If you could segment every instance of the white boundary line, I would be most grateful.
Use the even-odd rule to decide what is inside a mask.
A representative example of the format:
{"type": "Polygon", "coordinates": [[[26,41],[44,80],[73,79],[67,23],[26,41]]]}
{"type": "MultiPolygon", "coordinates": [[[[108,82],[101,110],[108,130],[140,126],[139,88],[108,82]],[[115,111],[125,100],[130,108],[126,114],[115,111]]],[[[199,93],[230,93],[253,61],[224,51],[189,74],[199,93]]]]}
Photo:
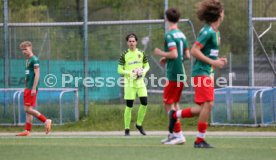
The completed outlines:
{"type": "MultiPolygon", "coordinates": [[[[48,136],[47,134],[46,136],[44,132],[31,132],[31,138],[32,136],[51,137],[59,137],[63,138],[70,137],[72,138],[77,137],[101,137],[114,136],[125,137],[123,131],[102,131],[104,132],[96,131],[90,131],[88,132],[51,132],[48,136]]],[[[206,133],[206,136],[211,137],[213,136],[218,137],[272,137],[276,138],[276,132],[265,132],[267,131],[261,132],[246,132],[220,131],[210,131],[206,133]]],[[[147,136],[141,136],[141,134],[136,131],[132,131],[130,132],[131,136],[129,137],[134,136],[148,137],[157,136],[165,136],[169,133],[166,131],[147,131],[147,136]]],[[[0,132],[0,138],[10,136],[14,136],[18,133],[12,132],[0,132]]],[[[185,132],[185,131],[182,133],[186,136],[194,136],[198,133],[196,132],[189,131],[185,132]]]]}

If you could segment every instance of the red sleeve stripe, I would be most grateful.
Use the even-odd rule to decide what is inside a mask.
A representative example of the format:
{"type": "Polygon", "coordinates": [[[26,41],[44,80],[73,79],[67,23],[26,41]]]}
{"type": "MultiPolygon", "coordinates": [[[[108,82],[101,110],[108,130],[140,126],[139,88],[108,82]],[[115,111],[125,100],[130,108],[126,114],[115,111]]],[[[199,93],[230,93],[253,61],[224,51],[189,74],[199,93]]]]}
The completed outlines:
{"type": "Polygon", "coordinates": [[[186,48],[185,51],[188,51],[189,49],[190,48],[186,48]]]}
{"type": "Polygon", "coordinates": [[[169,50],[171,51],[177,49],[176,46],[172,46],[174,47],[170,47],[169,50]]]}
{"type": "Polygon", "coordinates": [[[201,50],[204,46],[200,43],[200,42],[196,41],[194,44],[200,47],[201,50]]]}

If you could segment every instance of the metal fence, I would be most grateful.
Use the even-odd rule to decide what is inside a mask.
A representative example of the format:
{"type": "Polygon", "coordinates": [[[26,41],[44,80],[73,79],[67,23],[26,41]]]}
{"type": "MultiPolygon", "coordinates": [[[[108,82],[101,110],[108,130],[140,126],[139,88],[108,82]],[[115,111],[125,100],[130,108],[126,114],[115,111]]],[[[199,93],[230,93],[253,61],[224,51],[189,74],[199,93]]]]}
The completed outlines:
{"type": "MultiPolygon", "coordinates": [[[[18,45],[25,40],[29,40],[33,42],[34,51],[40,58],[42,65],[42,79],[49,73],[59,74],[63,73],[81,77],[91,76],[92,77],[106,77],[111,76],[119,79],[119,75],[116,73],[117,61],[121,53],[127,47],[124,39],[127,33],[132,32],[137,33],[139,40],[138,47],[145,50],[150,59],[151,70],[148,74],[154,74],[158,77],[164,76],[164,70],[157,65],[158,58],[152,55],[153,49],[156,47],[162,48],[165,30],[163,18],[164,14],[164,1],[157,1],[143,0],[139,3],[129,0],[113,5],[107,1],[89,0],[82,0],[78,1],[72,0],[61,1],[52,1],[42,0],[32,4],[20,3],[15,0],[3,0],[4,3],[0,4],[3,9],[0,18],[2,24],[0,24],[0,48],[5,49],[0,54],[0,88],[8,88],[23,87],[24,72],[23,65],[23,56],[19,49],[18,45]],[[150,37],[150,41],[146,46],[140,41],[145,37],[150,37]],[[5,7],[5,2],[11,2],[5,7]],[[131,11],[128,6],[132,6],[131,11]],[[32,9],[27,10],[28,7],[32,9]]],[[[232,85],[237,86],[247,86],[251,80],[249,75],[250,71],[254,71],[254,81],[256,86],[275,86],[273,73],[262,48],[256,38],[254,38],[254,68],[249,71],[249,46],[248,29],[250,24],[248,11],[249,7],[249,2],[252,2],[252,17],[276,17],[276,12],[272,9],[276,7],[276,2],[269,0],[220,0],[224,3],[225,13],[225,20],[220,28],[222,45],[221,43],[220,54],[229,58],[229,65],[222,69],[216,71],[217,77],[226,77],[229,81],[229,74],[233,80],[232,85]]],[[[168,0],[167,7],[175,7],[179,9],[183,19],[190,19],[180,23],[180,29],[185,33],[188,38],[190,47],[194,42],[194,34],[197,34],[203,24],[197,20],[194,6],[199,0],[168,0]]],[[[96,101],[100,103],[121,103],[122,97],[122,91],[120,87],[109,89],[102,87],[96,87],[84,88],[81,82],[72,82],[78,84],[81,101],[84,97],[85,112],[87,115],[89,102],[96,101]]],[[[275,68],[275,58],[273,58],[275,51],[275,31],[272,22],[272,29],[260,39],[267,51],[272,63],[275,68]]],[[[149,103],[161,103],[160,92],[161,88],[149,88],[153,97],[149,103]]],[[[259,36],[269,26],[269,23],[261,24],[254,22],[254,26],[259,36]]],[[[185,65],[189,78],[192,63],[191,61],[185,61],[185,65]]],[[[182,98],[187,102],[192,103],[193,99],[188,95],[182,98]]],[[[63,77],[57,77],[58,81],[56,87],[61,87],[60,81],[63,77]]],[[[183,91],[188,94],[192,92],[192,88],[187,88],[183,91]]],[[[67,83],[66,87],[70,88],[73,86],[67,83]]],[[[41,87],[48,87],[46,86],[41,83],[41,87]]]]}
{"type": "MultiPolygon", "coordinates": [[[[37,104],[36,108],[40,111],[46,116],[52,119],[54,124],[58,124],[61,125],[65,123],[77,121],[79,120],[78,93],[78,89],[66,88],[40,88],[37,97],[37,104]]],[[[23,97],[24,89],[22,88],[10,88],[6,89],[0,89],[0,125],[25,125],[25,114],[23,101],[23,97]]],[[[36,125],[42,124],[37,120],[35,118],[34,123],[36,125]]]]}

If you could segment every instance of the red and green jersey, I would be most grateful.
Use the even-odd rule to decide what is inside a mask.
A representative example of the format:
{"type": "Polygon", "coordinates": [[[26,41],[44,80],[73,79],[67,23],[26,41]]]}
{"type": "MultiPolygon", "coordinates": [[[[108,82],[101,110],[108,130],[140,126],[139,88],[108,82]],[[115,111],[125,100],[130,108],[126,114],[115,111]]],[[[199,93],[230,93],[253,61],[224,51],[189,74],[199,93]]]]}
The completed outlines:
{"type": "MultiPolygon", "coordinates": [[[[35,75],[34,68],[39,67],[39,61],[38,57],[34,56],[32,56],[32,57],[26,60],[25,73],[25,88],[30,89],[32,89],[34,82],[35,75]]],[[[36,90],[38,87],[37,85],[37,87],[36,90]]]]}
{"type": "Polygon", "coordinates": [[[184,57],[183,55],[184,53],[188,48],[188,43],[185,35],[184,34],[184,33],[177,29],[174,29],[165,34],[165,38],[164,51],[167,52],[171,51],[172,50],[177,49],[177,51],[178,57],[175,59],[167,59],[166,74],[168,80],[173,81],[181,80],[181,81],[185,80],[186,74],[185,76],[185,71],[183,63],[184,57]],[[179,75],[179,79],[178,77],[179,75]]]}
{"type": "MultiPolygon", "coordinates": [[[[195,43],[196,45],[200,46],[201,50],[202,53],[206,56],[214,60],[216,60],[218,56],[219,52],[220,38],[220,33],[219,31],[215,31],[210,25],[206,24],[200,31],[199,35],[195,43]]],[[[213,71],[213,69],[211,65],[200,60],[196,59],[193,67],[192,76],[201,76],[203,75],[210,76],[213,71]]]]}

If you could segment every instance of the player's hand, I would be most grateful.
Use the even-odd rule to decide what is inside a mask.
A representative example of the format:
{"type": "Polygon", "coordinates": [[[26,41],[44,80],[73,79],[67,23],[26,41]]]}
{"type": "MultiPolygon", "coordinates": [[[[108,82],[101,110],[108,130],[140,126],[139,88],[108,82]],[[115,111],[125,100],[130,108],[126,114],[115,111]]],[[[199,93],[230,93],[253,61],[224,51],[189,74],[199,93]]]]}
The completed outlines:
{"type": "Polygon", "coordinates": [[[161,55],[162,51],[161,49],[157,48],[154,49],[154,54],[157,55],[161,55]]]}
{"type": "Polygon", "coordinates": [[[226,60],[221,58],[218,59],[213,61],[212,65],[217,68],[222,68],[226,65],[227,61],[227,58],[226,60]]]}
{"type": "Polygon", "coordinates": [[[34,89],[32,89],[31,92],[31,96],[34,96],[36,94],[36,90],[34,89]]]}
{"type": "Polygon", "coordinates": [[[225,62],[225,66],[228,62],[228,61],[226,57],[221,57],[223,58],[218,58],[224,61],[225,62]]]}
{"type": "Polygon", "coordinates": [[[142,78],[144,73],[144,72],[143,68],[138,68],[136,72],[137,74],[137,79],[142,78]]]}
{"type": "Polygon", "coordinates": [[[133,79],[137,79],[137,76],[136,69],[133,69],[131,75],[130,73],[130,78],[133,79]]]}
{"type": "Polygon", "coordinates": [[[165,57],[161,57],[159,61],[160,65],[164,67],[166,63],[166,58],[165,57]]]}

